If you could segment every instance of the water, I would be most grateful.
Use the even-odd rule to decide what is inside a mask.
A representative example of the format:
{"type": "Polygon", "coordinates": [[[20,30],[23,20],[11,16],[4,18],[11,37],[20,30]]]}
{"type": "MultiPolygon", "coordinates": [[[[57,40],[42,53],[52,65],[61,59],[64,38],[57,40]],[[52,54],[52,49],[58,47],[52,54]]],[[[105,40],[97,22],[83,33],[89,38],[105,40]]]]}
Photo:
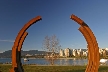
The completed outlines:
{"type": "MultiPolygon", "coordinates": [[[[54,64],[59,65],[83,65],[87,64],[87,59],[77,59],[73,58],[75,59],[57,59],[54,64]]],[[[49,65],[50,64],[49,61],[48,61],[45,59],[28,59],[30,60],[26,62],[25,63],[23,59],[21,59],[22,64],[32,64],[45,65],[49,65]]],[[[11,62],[11,58],[0,58],[0,63],[4,63],[9,62],[10,63],[11,62]]]]}
{"type": "MultiPolygon", "coordinates": [[[[86,59],[78,59],[72,58],[74,59],[57,59],[54,64],[57,65],[86,65],[88,60],[86,59]]],[[[22,64],[31,64],[44,65],[49,65],[50,64],[48,60],[47,62],[47,60],[43,58],[42,60],[42,58],[38,59],[29,59],[29,61],[25,62],[24,61],[23,57],[21,60],[22,64]]],[[[4,63],[8,62],[11,63],[11,58],[0,58],[0,63],[4,63]]],[[[106,65],[108,65],[108,61],[107,60],[106,65]]]]}
{"type": "MultiPolygon", "coordinates": [[[[72,58],[74,59],[57,59],[54,64],[57,65],[86,65],[88,60],[86,59],[78,59],[72,58]]],[[[25,62],[24,61],[23,57],[21,60],[22,64],[31,64],[44,65],[49,65],[50,64],[49,61],[48,61],[45,59],[29,59],[29,61],[25,62]]],[[[11,63],[11,58],[0,58],[0,63],[4,63],[8,62],[11,63]]],[[[106,65],[108,65],[108,61],[107,60],[106,65]]]]}

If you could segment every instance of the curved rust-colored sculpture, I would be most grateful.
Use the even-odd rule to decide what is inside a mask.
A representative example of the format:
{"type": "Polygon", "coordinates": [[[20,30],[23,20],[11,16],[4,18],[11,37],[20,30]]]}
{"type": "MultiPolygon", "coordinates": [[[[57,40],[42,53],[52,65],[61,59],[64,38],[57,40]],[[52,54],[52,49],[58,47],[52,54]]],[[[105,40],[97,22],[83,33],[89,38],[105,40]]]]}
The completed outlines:
{"type": "MultiPolygon", "coordinates": [[[[89,53],[88,58],[88,64],[86,68],[86,71],[84,72],[98,72],[99,64],[99,58],[100,60],[99,55],[99,50],[97,42],[95,37],[93,33],[89,27],[86,23],[83,23],[85,22],[81,20],[81,19],[74,15],[72,15],[71,18],[72,19],[78,23],[81,27],[79,29],[80,32],[82,33],[86,40],[88,45],[87,48],[88,46],[88,53],[89,51],[88,55],[89,53]]],[[[21,51],[22,45],[28,33],[26,31],[31,25],[40,20],[41,20],[41,17],[39,16],[31,20],[26,24],[24,26],[20,31],[17,36],[15,40],[14,44],[12,48],[12,70],[11,68],[10,72],[23,72],[23,70],[21,62],[21,51]]]]}
{"type": "Polygon", "coordinates": [[[25,32],[22,37],[19,43],[19,45],[17,51],[17,64],[18,70],[19,72],[23,72],[24,71],[22,66],[21,59],[21,49],[24,41],[28,34],[29,33],[25,32]]]}
{"type": "Polygon", "coordinates": [[[82,20],[76,16],[75,15],[71,15],[71,19],[72,19],[78,23],[81,27],[79,29],[80,31],[84,36],[88,44],[88,49],[89,53],[88,60],[88,64],[86,68],[86,71],[84,72],[98,72],[99,64],[100,57],[99,56],[99,51],[98,44],[95,37],[93,33],[87,24],[82,20]]]}
{"type": "MultiPolygon", "coordinates": [[[[38,21],[41,20],[41,17],[40,16],[38,16],[30,20],[28,23],[23,26],[23,27],[18,34],[15,40],[13,47],[12,47],[12,69],[10,69],[10,72],[21,72],[19,69],[21,69],[19,67],[22,67],[20,66],[21,65],[19,60],[21,59],[19,57],[20,56],[20,52],[21,50],[20,50],[22,46],[22,44],[25,38],[22,39],[21,41],[21,38],[23,37],[23,34],[25,36],[28,34],[25,32],[32,25],[38,21]],[[19,53],[18,53],[19,50],[19,53]],[[24,34],[25,34],[25,35],[24,34]],[[18,57],[18,58],[17,58],[18,57]]],[[[22,72],[23,72],[23,71],[22,72]]]]}
{"type": "MultiPolygon", "coordinates": [[[[87,44],[89,44],[88,46],[89,52],[93,51],[91,50],[93,47],[93,42],[92,42],[90,37],[88,33],[87,35],[86,29],[85,31],[84,28],[81,26],[79,29],[80,32],[82,33],[86,40],[87,44]]],[[[94,56],[93,58],[93,53],[89,53],[88,64],[87,69],[90,67],[90,70],[85,70],[87,71],[85,72],[91,71],[91,68],[94,68],[92,66],[94,65],[92,65],[94,58],[93,60],[94,56]]]]}

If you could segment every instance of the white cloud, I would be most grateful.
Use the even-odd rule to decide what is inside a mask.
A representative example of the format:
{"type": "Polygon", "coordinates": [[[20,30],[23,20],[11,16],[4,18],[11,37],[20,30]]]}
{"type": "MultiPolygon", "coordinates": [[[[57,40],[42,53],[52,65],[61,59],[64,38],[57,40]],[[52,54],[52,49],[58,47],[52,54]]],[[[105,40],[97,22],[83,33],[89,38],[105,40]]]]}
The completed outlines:
{"type": "Polygon", "coordinates": [[[14,40],[0,40],[2,42],[14,42],[14,40]]]}

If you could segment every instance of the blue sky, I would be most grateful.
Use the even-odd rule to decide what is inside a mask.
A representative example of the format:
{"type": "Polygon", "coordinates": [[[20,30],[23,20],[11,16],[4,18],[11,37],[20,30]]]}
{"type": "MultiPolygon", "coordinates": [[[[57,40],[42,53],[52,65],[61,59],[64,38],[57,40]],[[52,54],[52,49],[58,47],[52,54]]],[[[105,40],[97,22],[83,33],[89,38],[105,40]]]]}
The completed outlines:
{"type": "Polygon", "coordinates": [[[6,51],[7,50],[11,50],[14,43],[13,42],[15,39],[19,31],[24,25],[26,23],[31,19],[39,15],[42,17],[42,20],[36,23],[30,27],[27,31],[29,33],[24,42],[23,45],[22,49],[25,50],[33,50],[35,49],[42,50],[42,43],[44,39],[45,36],[51,36],[55,34],[59,40],[60,42],[60,44],[63,49],[68,47],[71,48],[77,48],[75,49],[82,48],[86,48],[86,42],[84,38],[80,32],[78,30],[79,26],[77,23],[70,19],[71,14],[75,14],[76,15],[86,22],[90,27],[95,35],[99,45],[99,47],[104,48],[108,47],[108,0],[22,0],[1,0],[0,3],[0,52],[6,51]]]}

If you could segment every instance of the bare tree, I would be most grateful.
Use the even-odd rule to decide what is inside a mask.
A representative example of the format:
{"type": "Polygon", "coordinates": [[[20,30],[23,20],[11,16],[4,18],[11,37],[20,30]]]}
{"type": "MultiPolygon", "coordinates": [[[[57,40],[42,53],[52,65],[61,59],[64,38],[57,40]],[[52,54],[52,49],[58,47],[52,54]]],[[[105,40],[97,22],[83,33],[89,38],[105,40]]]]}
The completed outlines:
{"type": "Polygon", "coordinates": [[[59,41],[56,37],[55,35],[54,35],[50,37],[46,36],[43,43],[43,49],[44,49],[46,53],[45,58],[46,59],[50,62],[51,65],[54,65],[54,61],[59,57],[59,51],[61,46],[59,45],[59,41]]]}

